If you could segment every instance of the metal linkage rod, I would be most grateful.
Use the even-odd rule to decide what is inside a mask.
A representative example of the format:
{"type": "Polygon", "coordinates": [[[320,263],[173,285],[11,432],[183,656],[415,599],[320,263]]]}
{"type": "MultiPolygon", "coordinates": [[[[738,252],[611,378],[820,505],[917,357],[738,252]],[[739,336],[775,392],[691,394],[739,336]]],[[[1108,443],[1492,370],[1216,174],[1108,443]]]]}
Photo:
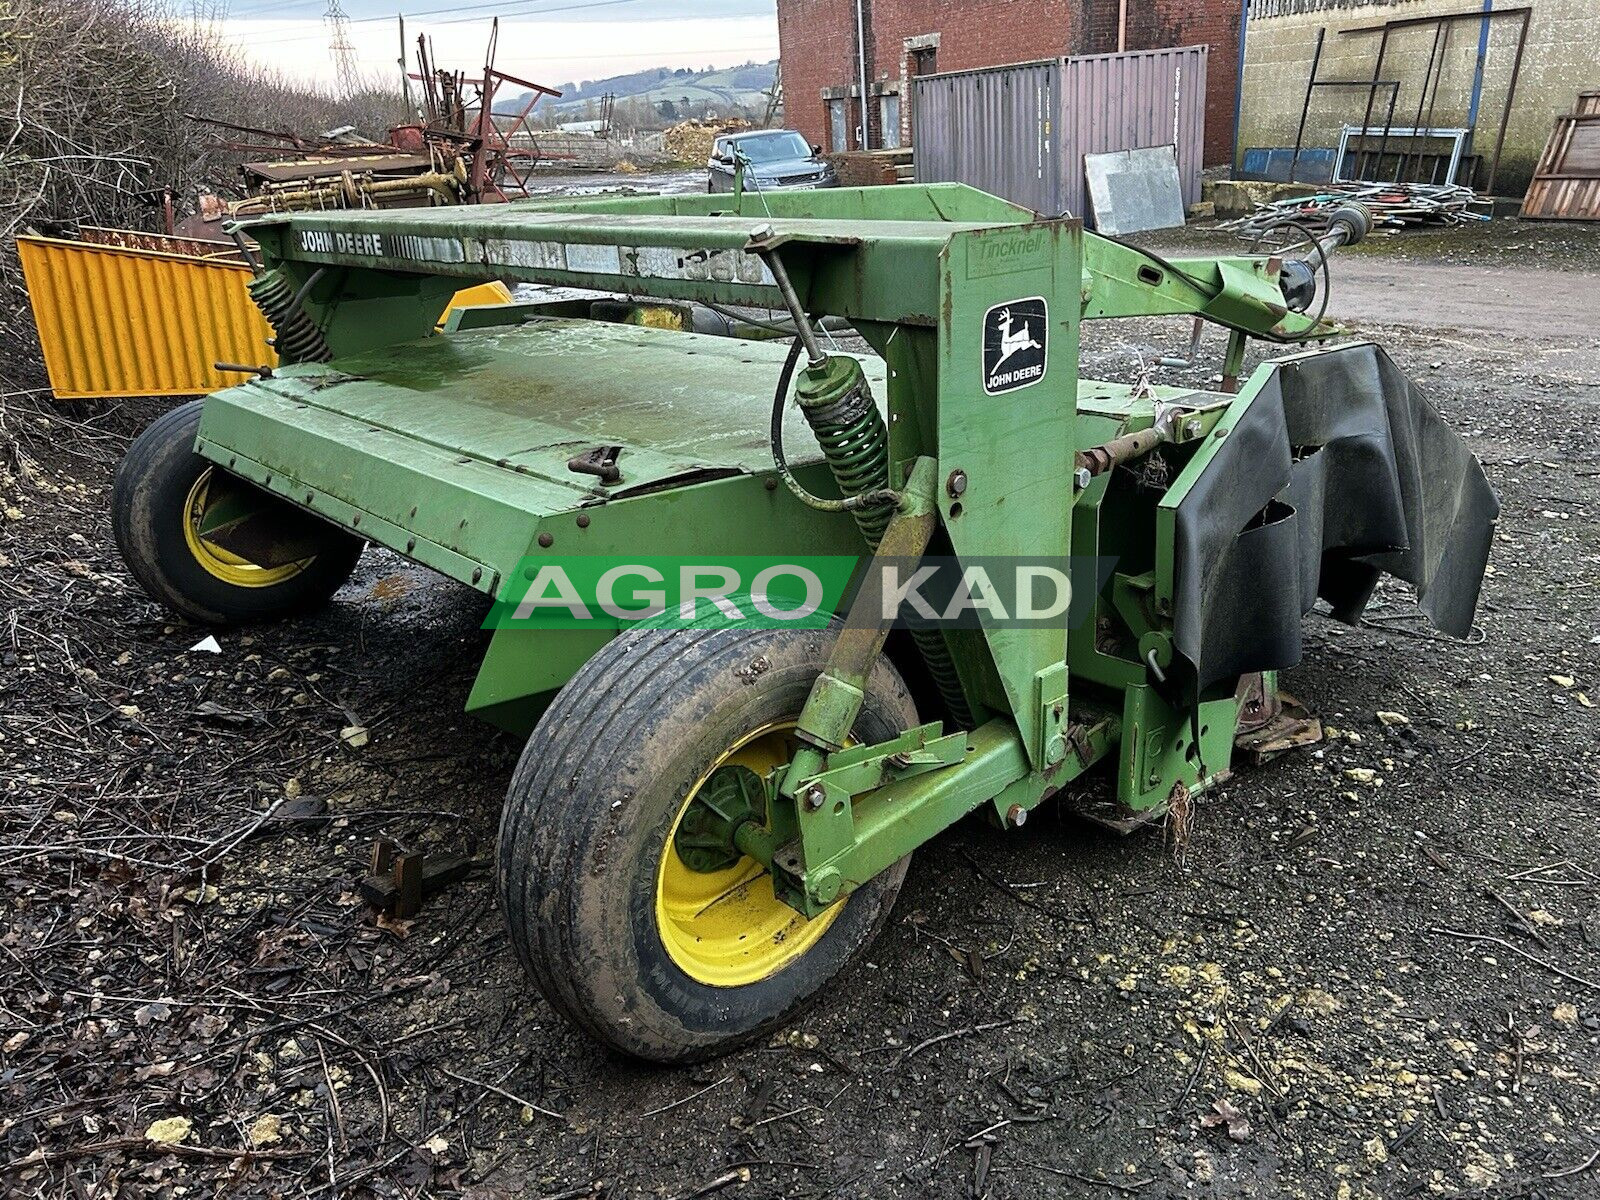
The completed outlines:
{"type": "Polygon", "coordinates": [[[827,364],[827,356],[822,349],[781,258],[772,242],[776,232],[772,226],[766,225],[753,231],[747,249],[760,256],[771,272],[781,295],[794,321],[797,335],[806,352],[809,367],[820,368],[827,364]]]}

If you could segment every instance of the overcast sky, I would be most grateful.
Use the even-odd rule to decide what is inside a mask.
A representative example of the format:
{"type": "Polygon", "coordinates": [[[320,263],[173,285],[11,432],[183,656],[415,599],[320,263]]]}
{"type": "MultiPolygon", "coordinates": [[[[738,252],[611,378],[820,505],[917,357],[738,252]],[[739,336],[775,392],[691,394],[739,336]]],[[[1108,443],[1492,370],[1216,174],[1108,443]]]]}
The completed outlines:
{"type": "MultiPolygon", "coordinates": [[[[497,65],[514,75],[549,84],[596,79],[654,66],[721,67],[777,58],[776,0],[699,0],[693,4],[651,0],[467,0],[451,5],[447,0],[342,0],[350,21],[351,40],[364,73],[398,72],[399,40],[395,16],[403,12],[411,47],[418,31],[432,35],[439,65],[460,68],[481,67],[491,19],[499,16],[502,30],[497,65]]],[[[328,0],[213,0],[226,15],[220,24],[224,37],[250,58],[295,76],[328,82],[333,78],[324,13],[328,0]]]]}

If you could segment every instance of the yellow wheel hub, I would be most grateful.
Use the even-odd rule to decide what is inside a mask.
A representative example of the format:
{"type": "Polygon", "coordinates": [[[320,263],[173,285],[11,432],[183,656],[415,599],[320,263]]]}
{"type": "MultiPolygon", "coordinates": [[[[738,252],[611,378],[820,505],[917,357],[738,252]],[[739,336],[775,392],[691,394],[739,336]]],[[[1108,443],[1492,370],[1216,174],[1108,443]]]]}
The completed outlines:
{"type": "Polygon", "coordinates": [[[273,567],[262,567],[223,548],[201,534],[208,513],[223,499],[226,488],[218,485],[214,469],[208,467],[198,478],[188,494],[183,515],[183,531],[186,545],[194,558],[207,573],[229,585],[246,588],[263,588],[277,585],[299,574],[313,561],[314,557],[273,567]]]}
{"type": "Polygon", "coordinates": [[[696,982],[717,987],[741,987],[769,977],[801,958],[825,933],[844,907],[843,901],[810,921],[775,896],[769,870],[748,855],[724,870],[703,873],[690,869],[679,857],[674,838],[685,814],[713,772],[727,765],[743,766],[762,776],[793,757],[793,720],[758,728],[723,754],[694,786],[668,832],[657,876],[656,919],[659,936],[671,960],[696,982]]]}

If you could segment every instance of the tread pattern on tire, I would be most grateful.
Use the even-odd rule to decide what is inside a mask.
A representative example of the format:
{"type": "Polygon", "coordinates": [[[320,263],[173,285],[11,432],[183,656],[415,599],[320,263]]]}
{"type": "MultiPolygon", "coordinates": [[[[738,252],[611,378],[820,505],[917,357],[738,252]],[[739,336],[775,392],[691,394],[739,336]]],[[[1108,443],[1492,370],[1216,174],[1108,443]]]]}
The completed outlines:
{"type": "MultiPolygon", "coordinates": [[[[747,655],[739,630],[634,630],[625,632],[582,666],[548,708],[513,774],[500,832],[496,879],[512,941],[522,963],[551,1004],[599,1042],[617,1046],[613,1034],[597,1021],[573,983],[587,960],[571,938],[580,921],[574,875],[585,868],[580,856],[556,853],[558,843],[587,844],[597,824],[606,819],[605,805],[573,806],[568,798],[599,792],[585,783],[615,775],[615,763],[625,751],[630,696],[660,694],[663,675],[685,675],[726,655],[730,665],[747,655]]],[[[858,950],[869,944],[887,918],[908,861],[904,859],[882,877],[891,891],[858,950]]],[[[707,1053],[719,1053],[787,1021],[816,997],[802,996],[782,1014],[707,1053]]],[[[883,660],[907,707],[910,697],[891,666],[883,660]]],[[[680,1062],[706,1056],[697,1053],[674,1056],[680,1062]]]]}
{"type": "MultiPolygon", "coordinates": [[[[563,835],[563,823],[538,820],[543,805],[507,805],[500,837],[501,846],[521,842],[526,824],[535,826],[531,852],[518,857],[521,879],[511,879],[505,853],[498,858],[499,883],[509,920],[526,938],[513,937],[520,958],[546,996],[558,1002],[564,1013],[599,1041],[609,1042],[609,1035],[593,1021],[568,984],[570,972],[551,972],[551,964],[574,962],[570,944],[563,934],[576,927],[575,892],[559,879],[541,877],[540,869],[549,859],[543,842],[563,835]],[[566,920],[550,920],[549,907],[566,903],[566,920]],[[531,897],[543,897],[543,912],[530,907],[531,897]]],[[[613,720],[620,707],[617,692],[642,692],[662,669],[682,660],[720,630],[673,630],[655,646],[642,646],[645,658],[625,671],[608,670],[607,655],[594,655],[562,690],[539,723],[566,732],[565,744],[550,748],[556,752],[536,757],[522,756],[510,789],[544,799],[551,781],[565,779],[567,787],[577,788],[582,760],[610,734],[608,712],[613,720]],[[593,742],[586,747],[574,731],[593,730],[593,742]]],[[[625,641],[630,652],[640,635],[625,632],[612,645],[625,641]]]]}
{"type": "Polygon", "coordinates": [[[186,588],[162,559],[178,554],[183,513],[153,510],[154,502],[173,499],[161,493],[179,475],[192,480],[205,465],[192,450],[204,400],[194,400],[165,412],[132,442],[114,477],[111,499],[111,523],[114,541],[132,577],[151,598],[187,619],[201,624],[224,625],[271,619],[311,609],[325,603],[352,573],[365,542],[329,524],[327,544],[307,570],[273,587],[257,589],[235,588],[220,580],[196,578],[194,585],[186,588]]]}

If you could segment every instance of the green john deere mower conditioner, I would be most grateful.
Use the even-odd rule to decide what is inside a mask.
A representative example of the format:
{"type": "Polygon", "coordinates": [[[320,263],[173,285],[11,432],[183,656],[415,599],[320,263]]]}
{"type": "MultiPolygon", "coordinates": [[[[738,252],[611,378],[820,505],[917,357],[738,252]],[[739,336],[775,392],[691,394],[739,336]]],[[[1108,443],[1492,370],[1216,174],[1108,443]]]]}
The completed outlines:
{"type": "Polygon", "coordinates": [[[929,186],[744,196],[668,197],[273,217],[248,226],[264,257],[252,291],[274,326],[281,365],[167,415],[134,443],[116,481],[114,527],[131,571],[153,597],[192,620],[223,625],[299,612],[330,597],[372,541],[497,599],[492,635],[466,707],[529,738],[504,808],[497,875],[512,942],[552,1005],[608,1046],[659,1061],[707,1057],[783,1023],[862,952],[886,921],[913,851],[980,808],[1013,829],[1055,795],[1122,829],[1178,811],[1229,775],[1232,761],[1307,740],[1308,720],[1279,694],[1276,672],[1299,660],[1301,618],[1320,600],[1355,621],[1383,572],[1408,580],[1433,623],[1454,636],[1469,631],[1498,508],[1478,464],[1386,354],[1365,342],[1307,351],[1338,330],[1313,315],[1328,254],[1370,227],[1355,207],[1302,256],[1167,260],[959,186],[929,186]],[[1077,374],[1080,321],[1188,313],[1230,330],[1220,393],[1082,380],[1077,374]],[[438,332],[435,316],[466,280],[559,284],[558,299],[460,311],[438,332]],[[1284,354],[1239,380],[1248,337],[1280,344],[1284,354]],[[875,353],[843,354],[832,334],[848,325],[875,353]],[[751,323],[735,310],[788,313],[751,323]]]}

